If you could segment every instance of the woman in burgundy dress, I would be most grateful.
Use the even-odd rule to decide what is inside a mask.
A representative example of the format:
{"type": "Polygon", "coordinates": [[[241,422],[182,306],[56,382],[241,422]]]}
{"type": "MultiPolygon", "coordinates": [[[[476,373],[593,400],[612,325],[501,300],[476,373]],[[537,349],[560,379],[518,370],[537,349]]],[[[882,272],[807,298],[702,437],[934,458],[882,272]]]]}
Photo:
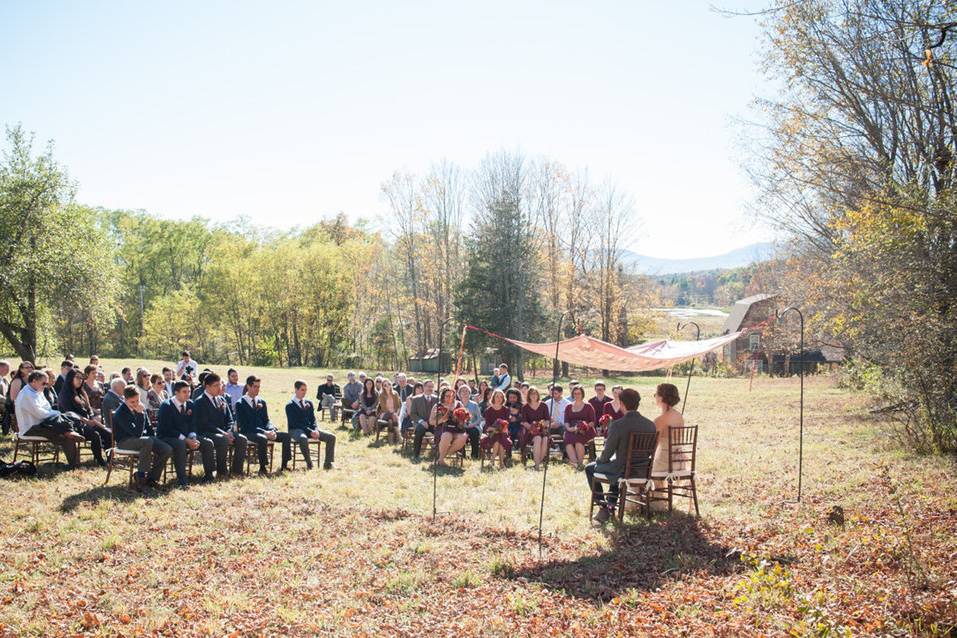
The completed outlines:
{"type": "Polygon", "coordinates": [[[468,439],[464,428],[453,419],[453,411],[462,405],[455,400],[455,391],[446,386],[440,393],[440,401],[433,407],[429,419],[429,424],[435,428],[435,437],[439,441],[438,452],[438,465],[444,465],[447,455],[456,453],[463,448],[468,439]]]}
{"type": "Polygon", "coordinates": [[[481,442],[483,449],[491,451],[496,459],[497,457],[504,466],[506,455],[510,460],[512,443],[506,426],[503,432],[498,421],[503,421],[507,424],[509,411],[505,404],[505,394],[500,390],[494,390],[491,395],[490,404],[483,414],[485,424],[484,428],[486,433],[481,442]]]}
{"type": "Polygon", "coordinates": [[[520,438],[522,448],[531,443],[534,463],[534,467],[537,471],[548,453],[549,441],[549,426],[550,420],[548,408],[541,400],[539,391],[534,387],[529,387],[527,394],[528,402],[522,407],[522,430],[520,438]]]}
{"type": "MultiPolygon", "coordinates": [[[[612,421],[622,418],[625,414],[625,410],[620,400],[620,394],[623,388],[619,385],[612,386],[613,399],[604,405],[604,415],[609,415],[612,421]]],[[[607,436],[607,428],[605,428],[603,434],[607,436]]]]}
{"type": "Polygon", "coordinates": [[[594,437],[596,419],[593,407],[585,401],[584,390],[581,386],[576,386],[572,391],[572,403],[565,408],[565,419],[566,429],[564,439],[569,463],[580,469],[584,469],[585,447],[594,437]]]}

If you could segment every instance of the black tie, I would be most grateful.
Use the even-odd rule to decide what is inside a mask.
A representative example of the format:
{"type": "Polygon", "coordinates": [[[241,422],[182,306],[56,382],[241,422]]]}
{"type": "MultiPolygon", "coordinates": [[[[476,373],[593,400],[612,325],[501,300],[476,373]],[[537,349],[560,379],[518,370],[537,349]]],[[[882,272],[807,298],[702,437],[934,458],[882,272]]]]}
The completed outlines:
{"type": "Polygon", "coordinates": [[[185,415],[185,404],[182,404],[181,403],[179,412],[180,410],[181,415],[185,415]]]}

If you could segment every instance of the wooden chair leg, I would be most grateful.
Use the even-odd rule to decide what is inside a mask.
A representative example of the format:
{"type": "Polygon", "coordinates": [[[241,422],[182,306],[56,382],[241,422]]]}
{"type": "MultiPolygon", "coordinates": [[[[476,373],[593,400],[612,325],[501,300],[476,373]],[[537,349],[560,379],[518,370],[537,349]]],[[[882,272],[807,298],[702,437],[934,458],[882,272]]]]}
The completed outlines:
{"type": "Polygon", "coordinates": [[[14,450],[13,459],[13,463],[16,463],[19,447],[19,438],[16,438],[14,442],[15,445],[14,450]]]}
{"type": "Polygon", "coordinates": [[[629,487],[627,482],[619,484],[619,491],[616,505],[618,509],[618,516],[619,522],[623,522],[629,494],[629,487]]]}
{"type": "Polygon", "coordinates": [[[668,509],[670,515],[673,511],[673,480],[669,478],[667,481],[668,503],[668,509]]]}
{"type": "Polygon", "coordinates": [[[695,510],[696,517],[700,518],[699,506],[697,496],[696,486],[694,477],[693,476],[690,478],[691,488],[691,492],[695,510]]]}
{"type": "Polygon", "coordinates": [[[114,461],[114,455],[111,451],[108,453],[107,470],[106,478],[104,482],[104,486],[108,484],[113,469],[114,461]]]}

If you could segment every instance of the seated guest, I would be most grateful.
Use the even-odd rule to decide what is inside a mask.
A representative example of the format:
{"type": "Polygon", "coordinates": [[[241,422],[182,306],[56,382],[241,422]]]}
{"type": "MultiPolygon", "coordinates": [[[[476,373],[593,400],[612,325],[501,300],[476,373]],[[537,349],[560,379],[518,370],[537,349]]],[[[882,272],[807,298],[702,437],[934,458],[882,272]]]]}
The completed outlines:
{"type": "Polygon", "coordinates": [[[484,381],[480,385],[480,391],[476,397],[476,400],[482,413],[489,407],[492,390],[484,381]]]}
{"type": "Polygon", "coordinates": [[[551,431],[554,433],[564,433],[566,407],[571,403],[563,397],[563,386],[555,384],[550,389],[550,398],[544,402],[548,408],[551,420],[551,431]]]}
{"type": "Polygon", "coordinates": [[[46,438],[63,449],[70,469],[75,469],[79,464],[79,453],[77,444],[85,439],[82,435],[74,431],[71,422],[63,417],[61,413],[53,408],[43,393],[44,386],[49,380],[43,371],[33,370],[26,376],[26,384],[18,392],[15,402],[16,419],[14,426],[20,436],[36,436],[46,438]]]}
{"type": "Polygon", "coordinates": [[[62,391],[58,397],[58,410],[75,420],[75,429],[81,432],[85,439],[90,442],[91,450],[96,464],[104,468],[106,464],[102,452],[110,447],[112,438],[110,433],[96,417],[85,389],[84,375],[76,368],[71,368],[67,374],[62,385],[62,391]]]}
{"type": "Polygon", "coordinates": [[[564,442],[569,465],[575,466],[579,469],[583,469],[583,465],[586,445],[594,438],[596,420],[594,410],[590,404],[586,402],[584,388],[576,384],[571,393],[573,402],[565,408],[565,427],[564,442]]]}
{"type": "Polygon", "coordinates": [[[294,395],[285,408],[288,430],[291,442],[299,444],[309,470],[313,468],[308,443],[309,439],[318,440],[325,445],[324,469],[333,469],[336,438],[334,434],[325,431],[318,428],[314,409],[312,403],[305,398],[308,390],[306,382],[298,379],[294,384],[294,395]]]}
{"type": "MultiPolygon", "coordinates": [[[[607,522],[611,517],[617,502],[618,488],[618,480],[624,473],[626,460],[629,452],[629,441],[631,433],[656,433],[655,424],[637,411],[640,401],[640,394],[631,388],[620,391],[620,400],[625,410],[625,416],[612,422],[609,426],[608,433],[603,451],[597,461],[588,464],[585,469],[589,488],[597,492],[596,499],[600,507],[595,519],[602,523],[607,522]],[[604,497],[601,484],[594,482],[594,476],[596,472],[606,475],[610,482],[607,501],[604,497]]],[[[643,476],[647,469],[639,466],[631,468],[635,476],[643,476]]]]}
{"type": "Polygon", "coordinates": [[[420,382],[415,382],[412,384],[412,392],[402,403],[400,414],[400,424],[401,432],[404,433],[408,430],[412,429],[414,425],[410,417],[411,407],[411,403],[414,397],[423,394],[424,390],[424,385],[420,382]]]}
{"type": "Polygon", "coordinates": [[[136,388],[140,395],[140,402],[144,407],[148,409],[149,405],[148,397],[151,386],[150,381],[151,375],[147,369],[143,368],[139,368],[136,372],[135,379],[136,388]]]}
{"type": "Polygon", "coordinates": [[[505,391],[511,386],[511,377],[510,377],[507,364],[503,363],[499,365],[500,372],[499,381],[497,389],[505,391]]]}
{"type": "Polygon", "coordinates": [[[467,383],[469,387],[470,393],[473,397],[477,395],[478,391],[476,383],[474,379],[469,379],[467,383]]]}
{"type": "Polygon", "coordinates": [[[430,379],[423,382],[423,394],[412,398],[409,409],[409,418],[415,429],[413,441],[413,458],[418,459],[421,452],[422,440],[427,432],[434,432],[434,428],[429,423],[429,417],[433,408],[438,401],[438,397],[434,394],[434,382],[430,379]]]}
{"type": "MultiPolygon", "coordinates": [[[[654,398],[660,413],[654,422],[658,433],[656,449],[653,461],[652,474],[666,474],[670,471],[677,471],[690,468],[690,460],[679,467],[669,467],[670,449],[670,427],[683,427],[685,423],[682,414],[675,408],[680,402],[679,390],[675,385],[667,383],[657,385],[654,398]]],[[[667,510],[667,502],[663,500],[652,501],[652,509],[667,510]]],[[[667,490],[666,480],[655,480],[655,490],[667,490]]]]}
{"type": "Polygon", "coordinates": [[[620,395],[623,390],[622,385],[616,385],[612,387],[612,392],[613,396],[611,400],[605,403],[603,414],[610,416],[613,421],[621,418],[625,415],[625,409],[620,399],[620,395]]]}
{"type": "Polygon", "coordinates": [[[440,399],[433,407],[430,413],[429,422],[433,429],[438,440],[438,457],[437,461],[439,465],[444,465],[447,454],[455,454],[464,447],[468,437],[465,431],[465,423],[457,422],[453,414],[455,409],[462,406],[456,401],[454,389],[447,387],[440,391],[440,399]]]}
{"type": "Polygon", "coordinates": [[[102,401],[105,393],[103,388],[97,378],[99,371],[95,365],[91,364],[84,369],[84,381],[83,388],[90,402],[90,406],[96,415],[101,415],[102,405],[102,401]]]}
{"type": "Polygon", "coordinates": [[[486,436],[482,440],[481,444],[484,449],[491,451],[494,457],[499,459],[500,463],[506,464],[506,456],[510,461],[511,455],[512,443],[507,426],[507,420],[509,411],[505,404],[505,394],[497,389],[492,391],[490,405],[483,414],[485,424],[484,428],[486,436]],[[504,432],[500,426],[500,422],[506,422],[504,432]]]}
{"type": "Polygon", "coordinates": [[[111,381],[109,390],[105,394],[101,403],[101,415],[105,426],[112,431],[112,416],[115,411],[123,402],[123,392],[126,386],[125,381],[119,377],[115,377],[111,381]]]}
{"type": "Polygon", "coordinates": [[[382,388],[378,396],[377,409],[377,419],[387,421],[388,441],[391,444],[398,443],[399,434],[398,433],[399,424],[398,417],[401,407],[402,402],[399,396],[393,389],[392,385],[386,382],[382,384],[382,388]]]}
{"type": "Polygon", "coordinates": [[[234,448],[232,471],[236,476],[243,476],[246,447],[249,440],[241,434],[234,433],[234,418],[227,401],[223,398],[224,386],[220,377],[214,373],[209,373],[204,377],[203,393],[193,402],[193,421],[195,430],[198,435],[211,439],[215,449],[217,469],[217,478],[224,479],[229,476],[228,461],[228,449],[231,444],[234,448]]]}
{"type": "Polygon", "coordinates": [[[43,388],[43,393],[45,397],[52,406],[58,405],[58,394],[53,386],[54,386],[56,377],[52,369],[44,368],[43,371],[47,376],[47,380],[43,388]]]}
{"type": "Polygon", "coordinates": [[[255,443],[257,447],[259,466],[259,475],[264,476],[268,475],[268,443],[277,441],[281,443],[282,453],[281,470],[285,471],[291,457],[290,436],[288,432],[281,432],[270,422],[267,403],[259,397],[261,386],[261,378],[251,374],[246,380],[244,393],[237,403],[237,410],[236,414],[239,431],[250,441],[255,443]]]}
{"type": "Polygon", "coordinates": [[[90,356],[89,361],[89,365],[92,365],[97,367],[98,369],[100,366],[100,360],[98,356],[99,355],[94,354],[90,356]]]}
{"type": "Polygon", "coordinates": [[[519,439],[522,429],[522,411],[523,403],[520,390],[515,388],[511,388],[506,391],[506,401],[505,406],[508,411],[507,419],[509,424],[508,427],[509,435],[513,443],[513,447],[519,443],[519,439]]]}
{"type": "Polygon", "coordinates": [[[9,395],[8,391],[9,387],[7,376],[10,372],[10,366],[8,362],[4,360],[0,360],[0,425],[2,425],[2,434],[5,435],[10,431],[10,427],[11,414],[13,410],[12,403],[9,399],[9,395]]]}
{"type": "Polygon", "coordinates": [[[320,407],[329,411],[331,421],[335,422],[338,416],[336,400],[341,394],[339,386],[335,384],[333,375],[329,374],[326,377],[325,383],[317,387],[317,399],[320,407]]]}
{"type": "Polygon", "coordinates": [[[207,437],[200,438],[193,425],[193,403],[189,398],[189,385],[186,381],[178,380],[173,383],[173,396],[163,401],[158,412],[157,437],[171,448],[177,478],[178,486],[182,488],[188,487],[188,480],[186,470],[187,452],[194,450],[200,450],[205,473],[204,482],[211,482],[215,468],[215,449],[213,441],[207,437]]]}
{"type": "Polygon", "coordinates": [[[127,385],[133,385],[135,381],[131,367],[125,367],[121,369],[121,376],[127,385]]]}
{"type": "Polygon", "coordinates": [[[469,386],[460,386],[458,390],[458,398],[461,405],[469,412],[470,416],[468,423],[465,426],[465,431],[468,437],[471,449],[471,457],[474,461],[479,458],[479,454],[481,435],[482,414],[477,403],[471,397],[469,386]]]}
{"type": "MultiPolygon", "coordinates": [[[[606,395],[606,387],[604,382],[600,380],[595,382],[594,387],[595,396],[594,396],[588,400],[594,411],[596,419],[600,419],[604,414],[605,404],[606,404],[612,401],[611,397],[606,395]]],[[[600,435],[604,436],[604,431],[599,431],[600,435]]]]}
{"type": "Polygon", "coordinates": [[[112,419],[116,448],[139,451],[136,476],[136,489],[141,491],[146,487],[156,487],[166,463],[172,452],[170,446],[157,438],[144,406],[140,402],[140,395],[136,387],[127,386],[123,391],[124,403],[117,408],[112,419]]]}
{"type": "Polygon", "coordinates": [[[225,388],[225,396],[228,400],[234,412],[237,410],[239,401],[243,396],[245,390],[245,386],[239,383],[239,372],[233,368],[229,368],[227,372],[227,382],[225,388]]]}
{"type": "Polygon", "coordinates": [[[199,399],[205,391],[205,380],[207,376],[212,372],[208,370],[203,370],[205,371],[199,373],[198,378],[198,385],[192,390],[191,394],[191,398],[194,402],[199,399]]]}
{"type": "Polygon", "coordinates": [[[53,388],[57,395],[61,393],[67,373],[74,368],[73,361],[65,359],[61,362],[60,371],[53,384],[53,388]]]}
{"type": "Polygon", "coordinates": [[[175,374],[176,377],[191,382],[191,378],[195,378],[198,371],[198,365],[191,357],[191,353],[187,350],[181,351],[181,359],[177,364],[175,374]]]}
{"type": "Polygon", "coordinates": [[[404,373],[398,373],[397,378],[396,385],[394,386],[394,390],[401,402],[404,402],[408,397],[412,395],[414,387],[409,381],[404,373]]]}
{"type": "Polygon", "coordinates": [[[366,378],[359,404],[359,424],[362,434],[367,435],[372,433],[376,426],[376,414],[378,402],[378,395],[375,386],[375,381],[370,378],[366,378]]]}
{"type": "Polygon", "coordinates": [[[530,384],[526,382],[522,382],[519,386],[518,389],[520,393],[521,401],[523,405],[527,402],[527,394],[529,387],[530,389],[530,384]]]}
{"type": "Polygon", "coordinates": [[[528,402],[523,406],[522,417],[523,434],[521,440],[523,447],[530,443],[532,447],[532,454],[535,468],[537,471],[547,455],[550,441],[549,436],[549,425],[550,421],[548,408],[541,400],[538,388],[530,387],[527,394],[528,402]]]}
{"type": "Polygon", "coordinates": [[[166,392],[168,397],[172,397],[174,393],[173,385],[175,381],[174,371],[170,368],[164,366],[162,370],[162,374],[165,385],[166,392]]]}
{"type": "Polygon", "coordinates": [[[344,409],[352,411],[354,420],[359,407],[358,401],[363,390],[363,384],[356,381],[356,374],[351,371],[347,373],[347,382],[342,389],[342,399],[341,404],[344,409]]]}
{"type": "Polygon", "coordinates": [[[158,374],[152,374],[149,381],[150,385],[150,389],[147,393],[147,411],[152,423],[158,423],[158,412],[160,407],[163,402],[171,397],[166,390],[166,383],[162,376],[158,374]]]}

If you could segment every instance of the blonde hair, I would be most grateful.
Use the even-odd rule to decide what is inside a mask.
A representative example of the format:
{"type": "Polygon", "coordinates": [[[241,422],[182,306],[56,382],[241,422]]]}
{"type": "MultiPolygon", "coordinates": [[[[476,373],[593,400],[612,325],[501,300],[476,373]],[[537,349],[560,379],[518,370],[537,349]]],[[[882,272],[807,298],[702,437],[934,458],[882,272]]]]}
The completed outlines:
{"type": "Polygon", "coordinates": [[[499,389],[495,389],[490,396],[489,403],[494,405],[496,397],[500,397],[502,405],[504,405],[506,400],[505,393],[499,389]]]}

